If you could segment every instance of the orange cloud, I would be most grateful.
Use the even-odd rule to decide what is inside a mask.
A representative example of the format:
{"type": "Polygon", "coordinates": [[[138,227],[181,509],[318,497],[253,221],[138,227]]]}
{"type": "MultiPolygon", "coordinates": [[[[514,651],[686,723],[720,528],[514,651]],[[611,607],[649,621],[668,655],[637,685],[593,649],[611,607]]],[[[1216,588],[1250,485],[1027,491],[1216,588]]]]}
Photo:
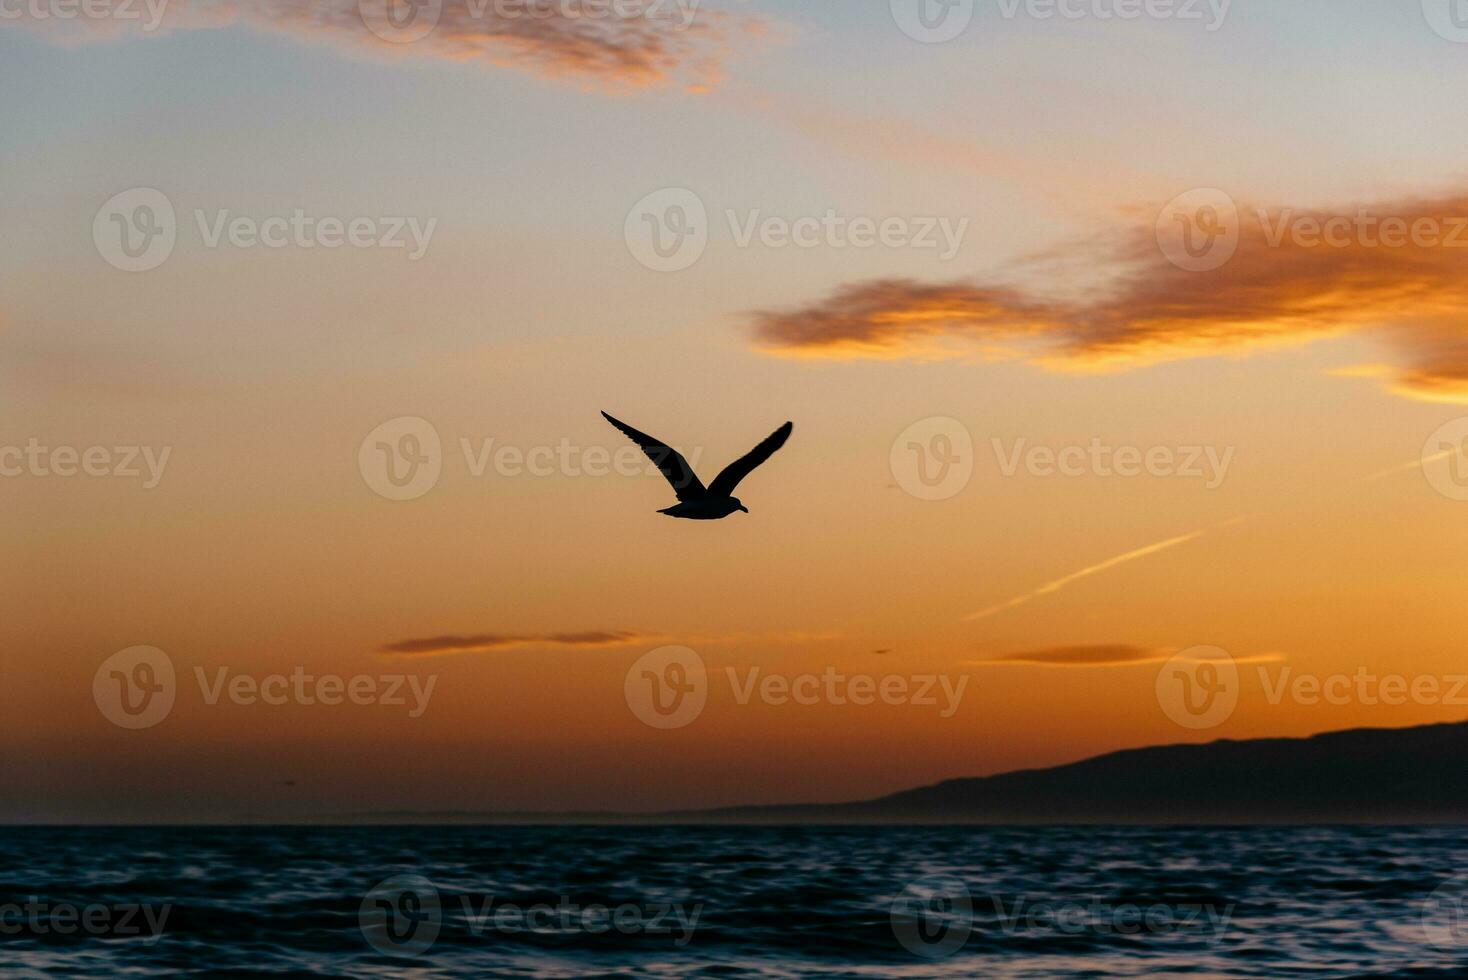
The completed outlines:
{"type": "Polygon", "coordinates": [[[703,646],[737,645],[742,644],[816,645],[840,640],[841,634],[836,632],[790,631],[763,633],[688,634],[681,633],[674,635],[636,630],[589,630],[574,632],[454,634],[397,641],[380,647],[378,652],[391,656],[435,656],[496,651],[536,646],[607,647],[640,643],[675,642],[703,646]]]}
{"type": "Polygon", "coordinates": [[[766,22],[756,17],[709,9],[693,0],[479,0],[354,0],[172,0],[155,23],[141,16],[137,21],[40,19],[28,24],[65,40],[176,29],[212,28],[238,22],[308,41],[322,40],[385,56],[428,56],[459,62],[488,64],[606,89],[631,89],[681,82],[690,90],[703,91],[722,81],[723,66],[746,42],[766,34],[766,22]],[[390,21],[388,9],[399,15],[390,21]]]}
{"type": "Polygon", "coordinates": [[[385,645],[380,650],[385,654],[405,656],[435,656],[474,652],[485,652],[519,647],[553,645],[579,647],[599,647],[625,645],[649,639],[648,634],[627,630],[522,634],[491,633],[468,635],[451,635],[403,640],[385,645]]]}
{"type": "Polygon", "coordinates": [[[1157,228],[1149,218],[1119,229],[1106,246],[1090,241],[1062,248],[1058,257],[1077,271],[1107,273],[1107,284],[1084,299],[1041,295],[1010,282],[925,284],[907,279],[888,279],[844,285],[824,299],[797,309],[754,313],[755,334],[760,345],[778,354],[832,357],[930,357],[936,340],[956,338],[984,341],[1033,338],[1043,349],[1029,352],[1032,362],[1053,370],[1113,369],[1304,341],[1371,328],[1405,355],[1387,383],[1392,390],[1419,399],[1468,402],[1468,194],[1329,212],[1280,209],[1269,211],[1238,209],[1238,248],[1226,262],[1210,271],[1190,271],[1172,263],[1159,245],[1157,228]]]}
{"type": "Polygon", "coordinates": [[[970,662],[974,665],[999,664],[1017,664],[1062,667],[1072,666],[1081,667],[1116,666],[1158,662],[1168,659],[1174,651],[1167,649],[1154,649],[1122,644],[1061,646],[1011,654],[988,660],[970,662]]]}

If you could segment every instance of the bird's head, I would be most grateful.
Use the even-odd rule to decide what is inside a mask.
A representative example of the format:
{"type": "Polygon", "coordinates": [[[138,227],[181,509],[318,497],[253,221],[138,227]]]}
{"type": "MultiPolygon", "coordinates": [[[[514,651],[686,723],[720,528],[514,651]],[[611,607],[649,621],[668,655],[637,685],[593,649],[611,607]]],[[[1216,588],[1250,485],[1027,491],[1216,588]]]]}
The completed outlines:
{"type": "Polygon", "coordinates": [[[731,502],[736,510],[746,513],[750,513],[747,509],[738,498],[731,498],[731,502]]]}

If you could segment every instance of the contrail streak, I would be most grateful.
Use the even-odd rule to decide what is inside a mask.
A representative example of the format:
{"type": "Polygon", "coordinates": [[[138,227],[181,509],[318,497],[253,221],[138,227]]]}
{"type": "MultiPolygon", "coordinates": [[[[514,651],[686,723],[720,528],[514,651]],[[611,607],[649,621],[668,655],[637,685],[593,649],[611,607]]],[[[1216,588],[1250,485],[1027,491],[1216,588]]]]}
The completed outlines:
{"type": "Polygon", "coordinates": [[[1240,523],[1249,518],[1240,516],[1211,527],[1166,539],[1132,550],[1086,567],[1044,584],[1031,591],[1014,597],[964,617],[965,622],[987,618],[1002,611],[1021,605],[1039,596],[1055,593],[1079,580],[1126,563],[1193,541],[1215,530],[1240,523]]]}
{"type": "Polygon", "coordinates": [[[1446,458],[1459,452],[1458,448],[1454,447],[1407,463],[1380,471],[1363,478],[1363,482],[1370,482],[1395,474],[1421,468],[1430,463],[1446,458]]]}
{"type": "MultiPolygon", "coordinates": [[[[1211,531],[1238,524],[1249,519],[1249,516],[1239,516],[1212,527],[1162,540],[1102,561],[1044,584],[1035,589],[963,617],[964,622],[985,619],[998,613],[1024,604],[1037,597],[1058,592],[1076,581],[1121,565],[1195,540],[1211,531]]],[[[1371,482],[1385,477],[1419,468],[1460,451],[1457,447],[1426,456],[1413,461],[1362,477],[1361,482],[1371,482]]]]}

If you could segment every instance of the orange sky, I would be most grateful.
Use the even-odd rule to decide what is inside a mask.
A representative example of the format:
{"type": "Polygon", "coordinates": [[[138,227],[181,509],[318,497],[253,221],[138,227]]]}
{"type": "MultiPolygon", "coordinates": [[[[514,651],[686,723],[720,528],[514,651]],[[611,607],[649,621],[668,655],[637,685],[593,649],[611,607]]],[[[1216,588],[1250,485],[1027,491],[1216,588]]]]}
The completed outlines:
{"type": "Polygon", "coordinates": [[[1053,764],[1126,746],[1459,720],[1468,716],[1460,622],[1467,478],[1463,254],[1448,238],[1465,210],[1456,103],[1439,96],[1463,70],[1460,48],[1406,15],[1355,13],[1316,38],[1307,13],[1241,9],[1214,35],[1179,24],[994,22],[942,45],[907,38],[886,14],[830,14],[774,2],[727,7],[687,31],[615,23],[597,34],[450,18],[424,42],[385,43],[338,6],[205,4],[161,34],[59,38],[49,25],[7,25],[0,50],[27,93],[0,111],[0,164],[14,188],[0,258],[0,503],[7,515],[3,820],[306,819],[360,812],[663,808],[856,799],[939,779],[1053,764]],[[655,473],[588,475],[629,450],[601,409],[684,448],[706,480],[788,418],[795,435],[738,489],[750,512],[707,524],[656,515],[674,501],[655,473]],[[298,208],[316,217],[435,220],[427,249],[211,246],[197,218],[290,216],[298,208]],[[221,671],[251,688],[275,676],[414,677],[426,702],[399,704],[208,702],[221,671]],[[1194,729],[1170,717],[1156,683],[1169,657],[1205,645],[1238,659],[1237,706],[1218,724],[1194,729]],[[120,728],[93,691],[104,661],[137,644],[164,650],[174,670],[174,706],[151,728],[120,728]],[[706,667],[705,707],[682,728],[652,727],[628,704],[628,673],[650,650],[691,648],[706,667]],[[156,188],[176,212],[177,246],[156,269],[125,272],[96,237],[115,194],[156,188]],[[670,188],[694,194],[709,242],[688,268],[657,272],[634,235],[641,201],[670,188]],[[1216,268],[1179,266],[1169,201],[1195,188],[1221,188],[1237,241],[1216,268]],[[938,703],[786,703],[741,689],[834,674],[931,691],[938,703]],[[437,479],[410,500],[385,496],[375,442],[424,432],[438,436],[437,479]],[[1358,693],[1320,704],[1279,684],[1360,674],[1439,681],[1441,694],[1392,704],[1358,693]],[[930,219],[967,224],[955,256],[911,242],[853,243],[852,219],[920,228],[930,219]],[[1362,215],[1436,227],[1444,237],[1386,245],[1351,222],[1344,244],[1310,241],[1309,223],[1362,215]],[[747,222],[818,220],[831,211],[849,224],[808,247],[738,233],[747,222]],[[113,468],[136,446],[139,475],[87,476],[78,461],[96,446],[113,468]],[[44,474],[24,453],[46,446],[44,474]]]}

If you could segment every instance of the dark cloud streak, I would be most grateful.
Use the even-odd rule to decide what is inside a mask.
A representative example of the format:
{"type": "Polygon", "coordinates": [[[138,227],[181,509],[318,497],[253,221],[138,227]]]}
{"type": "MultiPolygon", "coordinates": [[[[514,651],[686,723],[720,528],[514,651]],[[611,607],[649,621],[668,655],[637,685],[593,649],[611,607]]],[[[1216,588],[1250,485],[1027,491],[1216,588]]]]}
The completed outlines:
{"type": "Polygon", "coordinates": [[[648,634],[630,630],[593,630],[579,632],[454,634],[402,640],[384,645],[380,650],[383,654],[402,656],[432,656],[493,651],[536,646],[600,647],[630,644],[649,638],[648,634]]]}

